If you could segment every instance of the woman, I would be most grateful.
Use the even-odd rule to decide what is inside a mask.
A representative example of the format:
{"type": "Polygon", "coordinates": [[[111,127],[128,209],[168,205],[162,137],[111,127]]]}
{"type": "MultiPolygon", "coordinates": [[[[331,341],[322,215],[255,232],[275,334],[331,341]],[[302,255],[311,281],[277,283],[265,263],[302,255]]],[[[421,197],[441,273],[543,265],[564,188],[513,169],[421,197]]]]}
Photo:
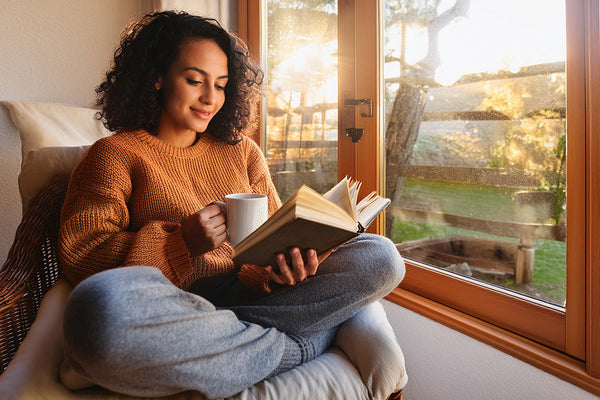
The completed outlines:
{"type": "Polygon", "coordinates": [[[66,359],[60,372],[64,384],[73,389],[95,384],[129,395],[161,396],[194,389],[210,397],[230,396],[257,382],[312,359],[324,351],[332,341],[338,325],[397,286],[404,273],[404,264],[390,241],[379,236],[365,234],[327,255],[291,248],[291,266],[280,253],[270,266],[234,265],[225,227],[226,216],[222,201],[228,193],[250,192],[267,194],[271,214],[281,205],[260,149],[242,133],[247,128],[262,75],[248,58],[246,48],[214,20],[175,12],[150,13],[135,24],[116,52],[113,66],[98,89],[100,114],[107,128],[117,133],[94,144],[72,175],[61,218],[59,253],[66,277],[76,286],[69,298],[64,315],[63,337],[66,359]]]}

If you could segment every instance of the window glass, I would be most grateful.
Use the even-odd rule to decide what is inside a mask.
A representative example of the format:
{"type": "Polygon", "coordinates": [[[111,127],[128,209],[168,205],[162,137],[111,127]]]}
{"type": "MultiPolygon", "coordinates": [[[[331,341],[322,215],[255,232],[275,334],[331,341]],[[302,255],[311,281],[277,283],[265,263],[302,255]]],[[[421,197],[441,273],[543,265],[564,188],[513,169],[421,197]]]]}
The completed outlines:
{"type": "Polygon", "coordinates": [[[266,155],[274,182],[283,201],[296,191],[303,183],[323,193],[337,182],[337,130],[338,122],[337,99],[337,2],[333,0],[267,0],[267,22],[266,27],[267,46],[266,75],[267,79],[266,118],[266,155]]]}
{"type": "Polygon", "coordinates": [[[438,268],[506,288],[558,305],[564,305],[566,286],[566,169],[565,0],[507,0],[503,1],[451,0],[389,0],[384,2],[384,83],[386,127],[386,194],[393,200],[386,223],[386,232],[399,246],[402,255],[430,267],[438,268]]]}

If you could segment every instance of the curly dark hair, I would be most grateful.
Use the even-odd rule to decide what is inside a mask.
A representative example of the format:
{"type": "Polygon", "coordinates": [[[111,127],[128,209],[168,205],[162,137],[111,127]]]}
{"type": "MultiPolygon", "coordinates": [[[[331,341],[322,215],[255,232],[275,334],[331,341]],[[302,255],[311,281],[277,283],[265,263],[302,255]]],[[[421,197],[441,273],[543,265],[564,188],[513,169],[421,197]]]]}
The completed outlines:
{"type": "Polygon", "coordinates": [[[253,120],[252,116],[260,90],[263,74],[259,67],[249,58],[246,45],[234,35],[228,32],[214,19],[197,16],[182,12],[164,11],[149,13],[133,24],[124,35],[114,55],[114,62],[105,79],[97,88],[97,105],[102,108],[96,117],[104,123],[108,130],[116,132],[143,129],[152,134],[157,134],[161,107],[160,93],[155,87],[158,77],[164,75],[171,64],[177,59],[181,47],[187,40],[201,38],[214,40],[226,54],[228,62],[228,81],[225,87],[225,101],[223,106],[210,122],[207,131],[217,140],[232,144],[238,143],[244,131],[253,120]]]}

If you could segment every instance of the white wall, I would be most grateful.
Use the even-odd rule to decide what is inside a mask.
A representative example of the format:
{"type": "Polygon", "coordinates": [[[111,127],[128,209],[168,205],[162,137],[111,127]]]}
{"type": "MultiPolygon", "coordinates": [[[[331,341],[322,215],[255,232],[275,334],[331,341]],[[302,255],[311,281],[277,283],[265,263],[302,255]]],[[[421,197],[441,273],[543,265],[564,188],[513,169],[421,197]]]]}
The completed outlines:
{"type": "MultiPolygon", "coordinates": [[[[95,99],[94,89],[102,80],[104,71],[109,67],[112,55],[119,41],[121,29],[129,22],[147,11],[143,0],[106,0],[94,1],[62,0],[2,0],[0,10],[0,100],[21,100],[65,103],[82,106],[93,106],[95,99]]],[[[18,135],[3,107],[0,107],[0,224],[0,263],[4,262],[21,215],[20,201],[18,196],[17,177],[21,160],[18,135]]]]}
{"type": "Polygon", "coordinates": [[[406,399],[416,400],[589,400],[599,398],[583,390],[485,344],[385,300],[384,306],[406,359],[407,371],[409,378],[405,393],[406,399]]]}

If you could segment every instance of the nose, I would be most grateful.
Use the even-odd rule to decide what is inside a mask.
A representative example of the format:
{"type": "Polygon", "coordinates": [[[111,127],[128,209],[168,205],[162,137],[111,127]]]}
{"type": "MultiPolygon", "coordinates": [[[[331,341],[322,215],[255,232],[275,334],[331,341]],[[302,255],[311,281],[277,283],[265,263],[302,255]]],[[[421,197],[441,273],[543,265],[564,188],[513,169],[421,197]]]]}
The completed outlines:
{"type": "Polygon", "coordinates": [[[214,104],[216,101],[217,92],[216,91],[216,87],[207,85],[203,87],[200,94],[200,98],[199,98],[202,103],[209,104],[214,104]]]}

